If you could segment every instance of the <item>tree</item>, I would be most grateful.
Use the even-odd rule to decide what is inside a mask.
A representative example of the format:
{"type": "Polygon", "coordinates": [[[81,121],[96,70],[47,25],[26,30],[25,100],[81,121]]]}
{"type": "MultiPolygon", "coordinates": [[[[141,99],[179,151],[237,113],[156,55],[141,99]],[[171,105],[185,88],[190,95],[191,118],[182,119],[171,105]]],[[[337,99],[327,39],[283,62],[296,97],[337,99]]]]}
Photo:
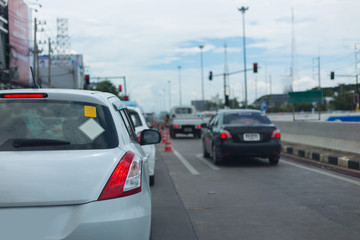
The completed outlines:
{"type": "Polygon", "coordinates": [[[333,109],[340,110],[353,110],[353,93],[345,92],[347,93],[343,93],[340,95],[335,96],[333,101],[330,101],[330,105],[333,109]]]}
{"type": "Polygon", "coordinates": [[[118,91],[116,87],[108,80],[104,80],[106,81],[99,82],[96,87],[96,90],[104,92],[108,92],[113,94],[117,96],[118,96],[118,91]]]}

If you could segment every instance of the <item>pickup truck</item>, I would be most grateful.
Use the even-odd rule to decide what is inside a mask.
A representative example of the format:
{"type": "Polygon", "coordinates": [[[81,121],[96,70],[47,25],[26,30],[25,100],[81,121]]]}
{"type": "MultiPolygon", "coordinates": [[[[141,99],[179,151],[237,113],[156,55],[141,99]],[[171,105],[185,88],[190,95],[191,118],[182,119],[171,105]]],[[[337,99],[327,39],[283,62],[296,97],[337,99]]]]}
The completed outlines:
{"type": "Polygon", "coordinates": [[[200,138],[201,136],[201,124],[204,123],[204,119],[200,117],[197,115],[195,107],[190,105],[185,105],[187,106],[176,106],[171,109],[170,114],[169,126],[170,132],[170,137],[172,138],[176,138],[176,134],[193,134],[194,138],[200,138]]]}

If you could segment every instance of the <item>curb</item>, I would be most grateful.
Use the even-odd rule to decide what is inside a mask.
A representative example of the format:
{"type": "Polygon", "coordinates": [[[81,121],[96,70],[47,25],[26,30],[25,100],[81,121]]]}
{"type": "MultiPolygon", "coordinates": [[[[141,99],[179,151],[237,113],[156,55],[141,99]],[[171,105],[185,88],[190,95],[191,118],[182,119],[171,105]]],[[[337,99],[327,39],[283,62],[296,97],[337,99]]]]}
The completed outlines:
{"type": "Polygon", "coordinates": [[[311,160],[319,163],[323,163],[339,167],[344,168],[355,170],[359,170],[360,172],[360,161],[355,159],[351,159],[346,157],[333,155],[333,154],[322,153],[305,149],[299,147],[289,146],[282,146],[282,152],[286,154],[292,155],[309,160],[311,160]]]}

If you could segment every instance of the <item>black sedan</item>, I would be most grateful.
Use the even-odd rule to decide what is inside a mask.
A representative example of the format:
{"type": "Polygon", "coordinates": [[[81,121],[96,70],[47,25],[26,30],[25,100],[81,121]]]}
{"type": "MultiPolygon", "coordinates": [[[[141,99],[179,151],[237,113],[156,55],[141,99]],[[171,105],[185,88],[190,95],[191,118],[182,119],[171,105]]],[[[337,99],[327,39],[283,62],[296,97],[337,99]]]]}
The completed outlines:
{"type": "Polygon", "coordinates": [[[203,150],[203,157],[212,157],[214,164],[219,164],[227,158],[234,157],[255,157],[268,158],[271,165],[279,162],[281,149],[280,132],[272,122],[261,111],[244,109],[233,109],[231,110],[221,110],[214,116],[212,118],[207,126],[205,126],[202,138],[203,150]]]}

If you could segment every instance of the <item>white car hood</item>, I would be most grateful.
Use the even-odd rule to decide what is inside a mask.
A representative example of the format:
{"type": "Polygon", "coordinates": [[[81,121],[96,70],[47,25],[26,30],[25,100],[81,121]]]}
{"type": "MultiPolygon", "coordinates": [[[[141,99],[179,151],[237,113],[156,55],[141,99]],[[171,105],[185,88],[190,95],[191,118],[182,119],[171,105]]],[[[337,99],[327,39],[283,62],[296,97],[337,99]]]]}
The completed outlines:
{"type": "Polygon", "coordinates": [[[79,204],[97,200],[103,188],[116,165],[125,152],[118,148],[114,149],[96,150],[43,151],[34,151],[0,152],[0,207],[39,206],[60,205],[79,204]]]}

